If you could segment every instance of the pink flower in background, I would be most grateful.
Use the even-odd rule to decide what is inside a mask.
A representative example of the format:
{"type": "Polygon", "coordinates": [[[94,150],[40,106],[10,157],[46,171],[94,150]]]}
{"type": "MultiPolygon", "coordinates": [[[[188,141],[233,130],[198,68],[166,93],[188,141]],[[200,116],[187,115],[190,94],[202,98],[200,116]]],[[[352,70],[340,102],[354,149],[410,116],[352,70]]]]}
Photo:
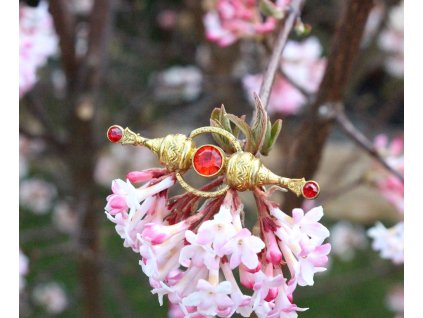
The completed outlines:
{"type": "Polygon", "coordinates": [[[174,28],[176,25],[178,21],[178,14],[176,11],[172,10],[163,10],[158,14],[157,18],[157,22],[159,26],[163,29],[169,30],[174,28]]]}
{"type": "MultiPolygon", "coordinates": [[[[266,17],[264,18],[258,7],[257,1],[253,0],[215,0],[212,7],[208,10],[203,19],[207,39],[218,44],[221,47],[229,46],[238,40],[244,38],[254,38],[272,32],[277,25],[277,19],[273,17],[266,17]]],[[[282,11],[289,5],[290,0],[277,0],[274,5],[282,11]]]]}
{"type": "Polygon", "coordinates": [[[46,63],[48,57],[56,53],[57,47],[57,38],[53,26],[51,17],[48,11],[48,7],[47,2],[43,1],[35,8],[29,7],[24,5],[20,5],[19,14],[19,40],[20,62],[19,70],[20,74],[19,85],[19,92],[20,98],[36,84],[37,77],[37,70],[46,63]]]}
{"type": "Polygon", "coordinates": [[[403,318],[404,316],[404,286],[402,285],[397,285],[390,289],[386,298],[386,304],[388,308],[396,314],[394,318],[403,318]]]}
{"type": "MultiPolygon", "coordinates": [[[[395,206],[400,213],[404,214],[404,183],[395,176],[389,173],[382,167],[377,169],[375,175],[375,184],[380,192],[389,202],[395,206]]],[[[404,156],[403,152],[404,146],[404,142],[403,137],[395,137],[390,143],[386,135],[380,134],[375,139],[374,144],[378,152],[384,157],[388,164],[399,172],[404,176],[404,156]]]]}
{"type": "Polygon", "coordinates": [[[53,223],[58,229],[60,231],[67,234],[73,234],[77,233],[78,227],[78,218],[77,211],[71,208],[69,204],[65,202],[60,202],[55,205],[53,210],[52,221],[53,223]]]}
{"type": "Polygon", "coordinates": [[[68,300],[65,292],[62,286],[56,282],[48,282],[48,283],[37,285],[34,289],[32,295],[35,303],[43,307],[45,311],[51,315],[56,315],[64,311],[68,305],[68,300]]]}
{"type": "Polygon", "coordinates": [[[28,272],[29,261],[27,256],[19,249],[19,290],[20,292],[24,289],[26,284],[25,277],[28,272]]]}
{"type": "MultiPolygon", "coordinates": [[[[282,113],[286,115],[290,115],[297,114],[305,103],[306,99],[299,90],[298,90],[280,75],[276,75],[274,84],[273,84],[268,106],[268,111],[272,113],[282,113]]],[[[245,75],[242,80],[244,89],[251,103],[253,103],[253,92],[259,92],[263,79],[263,74],[258,74],[254,75],[245,75]]]]}
{"type": "Polygon", "coordinates": [[[373,240],[372,244],[372,248],[377,251],[380,252],[380,256],[385,259],[390,259],[396,264],[402,264],[404,261],[404,224],[405,223],[401,222],[394,226],[388,229],[382,224],[379,221],[376,225],[368,230],[368,234],[373,240]]]}
{"type": "Polygon", "coordinates": [[[57,193],[56,187],[52,184],[45,181],[41,179],[35,178],[20,181],[19,197],[20,199],[20,205],[24,207],[29,209],[36,214],[44,214],[48,212],[52,207],[53,201],[56,197],[57,193]]]}
{"type": "Polygon", "coordinates": [[[391,75],[402,79],[404,75],[404,2],[402,2],[397,6],[393,7],[389,13],[388,23],[385,29],[380,35],[378,43],[381,49],[382,49],[388,54],[384,64],[386,69],[391,75]]]}
{"type": "Polygon", "coordinates": [[[310,37],[301,42],[295,41],[288,41],[284,49],[281,62],[284,73],[298,85],[310,93],[316,92],[319,87],[326,65],[326,59],[322,57],[323,49],[319,41],[316,37],[310,37]]]}
{"type": "Polygon", "coordinates": [[[368,244],[366,234],[364,228],[359,225],[355,225],[349,222],[345,221],[340,221],[335,224],[331,229],[330,241],[332,248],[332,254],[338,256],[341,260],[346,261],[352,260],[355,255],[355,250],[362,250],[367,247],[368,244]]]}
{"type": "MultiPolygon", "coordinates": [[[[288,41],[283,53],[281,63],[281,67],[288,78],[310,94],[316,92],[320,84],[326,65],[326,60],[321,57],[322,52],[322,48],[317,38],[311,37],[302,42],[292,41],[288,41]]],[[[279,74],[277,74],[273,85],[268,107],[268,112],[281,113],[288,115],[297,114],[302,108],[307,101],[306,96],[285,78],[279,74]]],[[[254,75],[248,74],[242,78],[243,86],[247,96],[252,104],[254,103],[253,96],[253,92],[259,92],[263,79],[263,74],[256,74],[254,75]]]]}

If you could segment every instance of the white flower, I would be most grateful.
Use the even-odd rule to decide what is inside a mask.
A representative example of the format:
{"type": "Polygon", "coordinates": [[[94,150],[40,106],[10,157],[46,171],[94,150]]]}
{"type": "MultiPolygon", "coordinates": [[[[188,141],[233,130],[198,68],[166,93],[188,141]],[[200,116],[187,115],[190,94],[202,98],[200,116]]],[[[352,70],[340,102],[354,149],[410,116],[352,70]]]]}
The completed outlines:
{"type": "Polygon", "coordinates": [[[64,202],[59,202],[54,208],[53,213],[52,220],[55,225],[60,231],[65,233],[70,234],[76,233],[78,226],[78,219],[77,212],[72,209],[68,203],[64,202]]]}
{"type": "Polygon", "coordinates": [[[27,256],[20,250],[19,251],[19,290],[22,291],[25,286],[26,282],[25,281],[25,275],[26,275],[28,271],[28,267],[29,261],[27,256]]]}
{"type": "Polygon", "coordinates": [[[155,75],[156,76],[152,79],[154,90],[154,95],[157,100],[173,104],[181,102],[187,102],[195,100],[200,94],[202,90],[202,83],[203,77],[201,72],[196,66],[174,66],[170,68],[155,75]]]}
{"type": "Polygon", "coordinates": [[[53,201],[56,196],[57,192],[56,187],[52,184],[38,178],[34,178],[21,181],[20,186],[20,204],[25,207],[37,214],[43,214],[47,213],[52,206],[53,201]]]}
{"type": "Polygon", "coordinates": [[[330,242],[332,246],[332,253],[336,255],[340,258],[345,261],[349,261],[353,258],[355,253],[355,249],[364,249],[367,245],[367,240],[364,229],[358,225],[354,225],[346,221],[341,221],[332,226],[331,231],[330,242]]]}
{"type": "Polygon", "coordinates": [[[65,310],[68,304],[68,301],[64,290],[61,285],[55,282],[51,282],[36,286],[33,292],[33,296],[34,300],[37,304],[42,306],[48,313],[53,314],[58,314],[65,310]]]}
{"type": "Polygon", "coordinates": [[[384,227],[383,223],[378,222],[375,226],[369,229],[367,233],[373,239],[372,246],[373,249],[380,252],[380,256],[385,259],[391,259],[395,264],[399,264],[404,262],[404,224],[405,223],[401,222],[394,226],[388,229],[384,227]]]}

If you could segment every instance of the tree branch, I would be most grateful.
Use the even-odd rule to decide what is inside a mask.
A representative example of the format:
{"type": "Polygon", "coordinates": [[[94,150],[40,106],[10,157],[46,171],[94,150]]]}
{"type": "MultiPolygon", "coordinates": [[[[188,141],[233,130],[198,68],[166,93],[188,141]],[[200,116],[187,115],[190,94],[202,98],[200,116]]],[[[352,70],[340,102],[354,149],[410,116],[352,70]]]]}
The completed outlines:
{"type": "Polygon", "coordinates": [[[349,137],[362,149],[368,153],[371,157],[377,161],[384,167],[392,174],[396,177],[402,182],[404,182],[404,178],[402,174],[389,165],[388,163],[380,154],[376,149],[371,141],[359,131],[347,117],[343,111],[341,111],[336,114],[336,122],[345,133],[349,137]]]}
{"type": "Polygon", "coordinates": [[[75,82],[78,68],[78,64],[75,52],[75,23],[74,18],[69,8],[69,1],[63,0],[51,0],[49,6],[51,15],[52,15],[54,26],[59,39],[59,43],[63,68],[68,82],[68,86],[72,86],[75,82]]]}
{"type": "Polygon", "coordinates": [[[277,71],[280,67],[281,56],[286,43],[290,32],[294,25],[296,20],[300,13],[303,4],[303,0],[293,0],[291,4],[291,9],[288,14],[283,21],[283,24],[279,33],[276,40],[269,63],[265,72],[259,95],[262,102],[265,108],[267,108],[271,90],[275,77],[277,71]]]}
{"type": "MultiPolygon", "coordinates": [[[[288,157],[285,175],[289,177],[304,177],[308,179],[312,178],[319,165],[324,146],[334,123],[334,117],[327,114],[336,114],[342,105],[342,101],[348,84],[355,59],[359,51],[362,37],[369,13],[373,6],[373,0],[350,0],[345,2],[343,13],[340,17],[328,59],[328,65],[314,103],[310,108],[310,112],[297,133],[288,157]]],[[[301,206],[303,199],[289,196],[284,203],[284,210],[290,211],[295,207],[301,206]]]]}

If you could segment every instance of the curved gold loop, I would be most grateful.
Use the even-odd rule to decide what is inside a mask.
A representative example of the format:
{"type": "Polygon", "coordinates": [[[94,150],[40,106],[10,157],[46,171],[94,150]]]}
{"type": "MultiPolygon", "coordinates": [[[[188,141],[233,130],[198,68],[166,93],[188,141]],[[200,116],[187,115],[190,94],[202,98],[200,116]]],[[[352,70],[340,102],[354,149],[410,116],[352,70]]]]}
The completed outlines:
{"type": "Polygon", "coordinates": [[[183,179],[182,175],[178,172],[176,172],[176,177],[182,187],[187,191],[194,194],[194,195],[203,197],[210,198],[216,197],[224,194],[229,190],[229,186],[227,185],[226,185],[222,188],[216,191],[211,192],[207,192],[196,189],[191,186],[183,179]]]}
{"type": "Polygon", "coordinates": [[[201,134],[210,133],[215,133],[227,138],[230,143],[235,149],[237,152],[241,152],[242,150],[241,144],[239,142],[237,138],[227,131],[221,128],[209,126],[205,126],[207,127],[203,127],[193,130],[191,133],[189,137],[191,139],[201,134]]]}

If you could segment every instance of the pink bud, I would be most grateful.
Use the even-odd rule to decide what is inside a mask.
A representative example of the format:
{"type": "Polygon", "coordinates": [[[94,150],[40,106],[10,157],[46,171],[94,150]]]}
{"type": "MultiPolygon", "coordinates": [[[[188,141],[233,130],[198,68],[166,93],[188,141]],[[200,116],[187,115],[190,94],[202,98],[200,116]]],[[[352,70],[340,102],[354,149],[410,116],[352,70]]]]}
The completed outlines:
{"type": "Polygon", "coordinates": [[[278,288],[270,288],[268,293],[265,299],[266,301],[270,302],[276,298],[278,294],[278,288]]]}
{"type": "Polygon", "coordinates": [[[282,258],[282,254],[277,243],[276,238],[273,232],[264,232],[264,238],[267,246],[266,249],[266,260],[276,266],[280,265],[282,258]]]}
{"type": "Polygon", "coordinates": [[[128,173],[126,178],[132,183],[140,183],[148,181],[152,179],[158,178],[162,176],[166,173],[166,169],[154,168],[150,169],[148,169],[141,171],[133,171],[128,173]]]}

